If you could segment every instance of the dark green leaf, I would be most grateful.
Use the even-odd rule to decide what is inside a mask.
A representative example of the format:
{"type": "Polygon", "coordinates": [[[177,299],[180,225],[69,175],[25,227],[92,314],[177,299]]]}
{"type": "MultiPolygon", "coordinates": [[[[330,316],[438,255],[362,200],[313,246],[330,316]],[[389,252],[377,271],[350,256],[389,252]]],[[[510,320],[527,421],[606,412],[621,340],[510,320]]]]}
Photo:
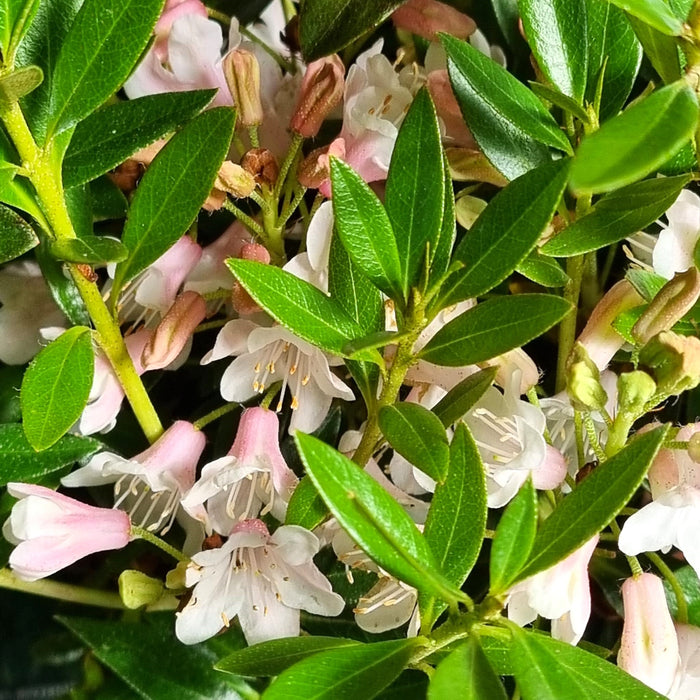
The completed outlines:
{"type": "Polygon", "coordinates": [[[328,445],[309,435],[297,432],[295,440],[304,465],[318,491],[337,520],[359,546],[386,571],[421,591],[435,594],[446,600],[461,599],[462,594],[448,582],[435,566],[433,557],[427,543],[408,514],[375,480],[354,463],[328,445]]]}
{"type": "Polygon", "coordinates": [[[203,113],[188,124],[160,151],[146,172],[134,196],[121,241],[129,250],[129,258],[118,266],[115,275],[113,293],[168,250],[187,230],[194,220],[201,206],[208,196],[219,168],[228,150],[234,123],[234,111],[228,108],[216,108],[203,113]]]}
{"type": "Polygon", "coordinates": [[[658,31],[649,25],[633,16],[628,15],[628,19],[643,48],[645,54],[665,84],[670,84],[681,78],[680,50],[677,42],[674,37],[669,36],[658,31]]]}
{"type": "Polygon", "coordinates": [[[403,402],[390,406],[385,406],[380,410],[379,425],[385,437],[393,449],[415,466],[437,482],[443,483],[447,475],[450,457],[447,436],[444,427],[437,416],[429,410],[418,404],[409,402],[403,402]]]}
{"type": "Polygon", "coordinates": [[[428,678],[424,672],[413,669],[407,669],[389,686],[376,696],[376,700],[425,700],[428,687],[428,678]]]}
{"type": "Polygon", "coordinates": [[[529,558],[535,540],[537,525],[537,494],[529,477],[518,493],[507,506],[497,526],[491,549],[490,568],[490,594],[496,596],[505,592],[529,558]]]}
{"type": "Polygon", "coordinates": [[[450,258],[456,237],[456,223],[455,200],[449,164],[444,157],[444,201],[442,221],[439,237],[431,251],[430,270],[430,282],[440,280],[449,267],[450,258]]]}
{"type": "Polygon", "coordinates": [[[58,441],[80,416],[87,402],[92,382],[94,363],[94,356],[89,328],[79,327],[71,328],[49,344],[37,355],[29,366],[23,379],[20,395],[24,431],[29,442],[36,451],[44,450],[58,441]]]}
{"type": "Polygon", "coordinates": [[[120,241],[107,237],[91,236],[73,239],[64,239],[53,241],[50,246],[52,255],[59,260],[70,262],[90,264],[102,264],[112,262],[119,262],[126,259],[128,252],[125,246],[120,241]]]}
{"type": "Polygon", "coordinates": [[[600,129],[584,139],[577,153],[572,166],[570,184],[575,193],[605,192],[622,187],[644,177],[662,165],[682,147],[695,130],[698,119],[698,103],[695,94],[686,81],[680,80],[653,93],[618,116],[605,123],[600,129]]]}
{"type": "Polygon", "coordinates": [[[448,69],[453,90],[465,119],[480,148],[495,167],[508,179],[514,179],[531,169],[550,161],[549,146],[571,153],[570,144],[553,118],[535,95],[506,70],[471,46],[446,35],[442,35],[441,40],[448,54],[448,69]]]}
{"type": "Polygon", "coordinates": [[[289,668],[277,677],[264,693],[263,700],[337,700],[355,698],[372,699],[397,677],[406,666],[419,641],[415,639],[404,639],[368,644],[360,644],[328,650],[308,658],[289,668]]]}
{"type": "Polygon", "coordinates": [[[72,187],[92,180],[114,168],[137,151],[179,127],[198,114],[211,100],[215,93],[214,89],[151,95],[110,105],[91,114],[77,126],[63,163],[63,177],[65,187],[72,187]]]}
{"type": "Polygon", "coordinates": [[[613,4],[617,6],[651,26],[660,32],[672,36],[676,36],[680,34],[683,22],[677,17],[663,0],[608,0],[613,4]]]}
{"type": "Polygon", "coordinates": [[[667,433],[669,426],[664,426],[637,436],[621,451],[598,467],[578,485],[572,493],[565,497],[538,531],[532,550],[532,556],[517,576],[516,581],[524,579],[552,566],[573,552],[606,526],[628,502],[643,480],[667,433]]]}
{"type": "Polygon", "coordinates": [[[528,81],[533,92],[541,98],[549,102],[574,116],[581,121],[586,124],[590,123],[590,118],[586,111],[572,98],[561,92],[557,89],[535,81],[528,81]]]}
{"type": "Polygon", "coordinates": [[[375,0],[369,3],[358,3],[351,0],[303,0],[299,14],[299,35],[303,57],[308,62],[338,51],[367,32],[373,29],[388,17],[404,0],[375,0]]]}
{"type": "Polygon", "coordinates": [[[85,238],[89,239],[93,238],[93,226],[92,203],[87,185],[82,185],[68,189],[64,192],[66,204],[74,231],[79,238],[85,238]]]}
{"type": "Polygon", "coordinates": [[[128,210],[128,204],[124,195],[108,176],[103,176],[87,184],[92,205],[92,211],[95,222],[125,218],[128,210]]]}
{"type": "Polygon", "coordinates": [[[584,253],[615,243],[640,230],[653,222],[673,204],[682,188],[690,181],[690,176],[683,175],[669,178],[655,178],[632,184],[610,193],[598,201],[590,213],[575,221],[554,238],[546,243],[541,249],[544,254],[559,257],[567,257],[584,253]]]}
{"type": "Polygon", "coordinates": [[[25,368],[20,365],[8,365],[0,367],[0,423],[19,423],[21,420],[21,413],[19,397],[19,389],[25,368]]]}
{"type": "Polygon", "coordinates": [[[17,47],[27,30],[38,8],[39,0],[4,0],[0,4],[0,49],[7,65],[12,68],[12,62],[17,47]]]}
{"type": "MultiPolygon", "coordinates": [[[[673,571],[674,575],[683,592],[686,601],[688,606],[688,624],[692,625],[696,627],[700,625],[700,581],[694,569],[687,564],[673,571]]],[[[664,579],[663,582],[670,614],[675,620],[677,617],[677,601],[676,596],[668,580],[664,579]]]]}
{"type": "Polygon", "coordinates": [[[102,443],[92,438],[72,435],[66,435],[48,449],[38,452],[28,442],[21,425],[8,423],[0,426],[0,449],[3,455],[3,461],[0,470],[0,487],[11,481],[19,481],[27,483],[35,483],[44,476],[92,455],[104,447],[102,443]]]}
{"type": "Polygon", "coordinates": [[[0,205],[0,263],[7,262],[16,258],[35,247],[39,244],[39,240],[31,226],[14,211],[6,206],[0,205]]]}
{"type": "Polygon", "coordinates": [[[497,371],[497,367],[490,367],[479,371],[467,377],[449,391],[432,410],[438,417],[444,426],[448,427],[463,417],[472,406],[476,403],[493,381],[497,371]]]}
{"type": "Polygon", "coordinates": [[[502,296],[489,299],[455,318],[440,330],[419,353],[420,358],[443,366],[462,366],[487,360],[520,346],[539,336],[558,322],[571,310],[571,305],[563,298],[542,294],[523,294],[514,296],[502,296]]]}
{"type": "Polygon", "coordinates": [[[542,254],[536,249],[516,267],[516,271],[525,277],[544,287],[554,288],[563,286],[569,281],[569,277],[557,261],[542,254]]]}
{"type": "Polygon", "coordinates": [[[49,133],[58,133],[74,125],[103,103],[122,85],[147,44],[153,27],[163,6],[163,0],[124,0],[116,4],[111,0],[85,0],[63,43],[54,70],[49,110],[49,133]]]}
{"type": "Polygon", "coordinates": [[[328,517],[329,512],[323,500],[319,494],[309,476],[304,476],[294,490],[287,509],[285,523],[287,525],[297,525],[312,531],[328,517]]]}
{"type": "Polygon", "coordinates": [[[407,336],[407,331],[400,333],[396,331],[377,331],[377,332],[350,342],[345,345],[344,352],[350,357],[363,352],[368,349],[381,348],[396,343],[407,336]]]}
{"type": "Polygon", "coordinates": [[[583,698],[595,698],[599,700],[662,700],[663,697],[613,664],[583,650],[545,635],[524,631],[512,626],[513,639],[511,654],[514,674],[524,700],[579,700],[583,698]]]}
{"type": "Polygon", "coordinates": [[[17,174],[14,167],[0,168],[0,201],[8,205],[27,213],[38,222],[42,227],[49,228],[45,223],[45,218],[37,200],[35,192],[27,179],[17,174]]]}

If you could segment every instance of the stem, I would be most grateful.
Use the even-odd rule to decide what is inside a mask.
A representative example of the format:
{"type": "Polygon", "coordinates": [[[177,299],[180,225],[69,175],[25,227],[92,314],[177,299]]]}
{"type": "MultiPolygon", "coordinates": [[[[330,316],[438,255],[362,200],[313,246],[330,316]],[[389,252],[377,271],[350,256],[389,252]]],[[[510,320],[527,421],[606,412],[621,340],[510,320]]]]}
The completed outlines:
{"type": "Polygon", "coordinates": [[[240,404],[233,402],[218,408],[210,412],[199,419],[193,422],[193,427],[198,430],[200,430],[208,424],[229,413],[236,409],[240,404]]]}
{"type": "MultiPolygon", "coordinates": [[[[643,570],[636,556],[629,555],[625,555],[631,570],[633,576],[636,578],[643,574],[643,570]]],[[[621,529],[614,518],[609,525],[610,528],[615,537],[619,539],[621,529]]]]}
{"type": "Polygon", "coordinates": [[[684,592],[675,574],[659,555],[654,552],[645,552],[645,556],[649,559],[670,585],[674,593],[676,599],[677,609],[677,621],[684,624],[688,624],[688,607],[684,592]]]}
{"type": "Polygon", "coordinates": [[[171,545],[153,533],[146,529],[132,524],[131,529],[131,534],[132,538],[138,538],[143,539],[164,551],[175,559],[180,562],[188,562],[190,561],[189,557],[185,556],[182,552],[171,545]]]}
{"type": "Polygon", "coordinates": [[[567,361],[575,342],[577,325],[577,315],[583,268],[583,255],[571,257],[567,261],[567,273],[570,279],[565,287],[563,297],[573,304],[573,309],[561,322],[559,328],[559,341],[556,386],[556,392],[562,391],[566,385],[567,361]]]}
{"type": "Polygon", "coordinates": [[[590,445],[594,452],[599,462],[605,462],[607,455],[600,445],[593,421],[590,414],[586,413],[583,418],[583,422],[590,445]]]}
{"type": "Polygon", "coordinates": [[[279,195],[283,187],[292,163],[295,159],[301,147],[304,138],[301,135],[294,133],[292,139],[289,149],[281,166],[277,180],[275,184],[274,192],[273,192],[275,199],[279,198],[279,195]]]}
{"type": "Polygon", "coordinates": [[[247,214],[240,209],[227,197],[224,201],[223,207],[228,211],[232,213],[254,234],[264,240],[265,238],[265,234],[260,224],[247,214]]]}

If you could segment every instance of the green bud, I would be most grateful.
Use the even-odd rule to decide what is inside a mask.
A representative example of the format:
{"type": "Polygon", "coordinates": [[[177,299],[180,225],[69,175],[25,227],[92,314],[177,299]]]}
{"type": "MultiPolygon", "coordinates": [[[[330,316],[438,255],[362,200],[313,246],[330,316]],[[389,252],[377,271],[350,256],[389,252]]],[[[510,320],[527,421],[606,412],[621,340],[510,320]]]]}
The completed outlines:
{"type": "Polygon", "coordinates": [[[653,338],[640,351],[640,363],[650,369],[650,374],[654,377],[659,391],[667,396],[676,395],[693,388],[700,383],[700,339],[690,336],[682,336],[666,330],[653,338]]]}
{"type": "Polygon", "coordinates": [[[695,432],[688,441],[688,453],[693,462],[700,463],[700,432],[695,432]]]}
{"type": "Polygon", "coordinates": [[[647,402],[654,396],[657,390],[656,384],[649,374],[639,370],[621,374],[618,378],[617,384],[618,390],[618,406],[620,411],[636,417],[644,413],[647,402]]]}
{"type": "Polygon", "coordinates": [[[125,570],[120,575],[118,581],[120,596],[125,606],[130,609],[136,609],[153,603],[161,598],[164,588],[162,581],[148,576],[142,572],[135,570],[125,570]]]}
{"type": "Polygon", "coordinates": [[[582,344],[577,342],[573,349],[568,361],[567,392],[576,410],[601,410],[606,405],[607,395],[600,382],[600,374],[598,368],[590,358],[586,349],[582,344]]]}
{"type": "Polygon", "coordinates": [[[188,566],[187,562],[179,562],[175,568],[166,574],[166,587],[171,590],[181,590],[186,588],[185,576],[187,567],[188,566]]]}

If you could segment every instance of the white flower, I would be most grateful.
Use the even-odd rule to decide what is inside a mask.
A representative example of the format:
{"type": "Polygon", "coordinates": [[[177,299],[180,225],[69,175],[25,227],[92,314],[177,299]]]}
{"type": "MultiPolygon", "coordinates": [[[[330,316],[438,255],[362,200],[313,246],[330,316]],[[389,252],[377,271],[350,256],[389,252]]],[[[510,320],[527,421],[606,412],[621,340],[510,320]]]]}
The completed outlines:
{"type": "Polygon", "coordinates": [[[299,609],[316,614],[331,616],[339,615],[344,607],[344,600],[333,591],[330,584],[312,562],[319,548],[318,537],[298,526],[281,526],[271,537],[266,527],[259,519],[239,523],[221,548],[204,551],[194,556],[186,571],[186,584],[194,587],[190,601],[176,617],[176,635],[185,644],[194,644],[210,638],[237,616],[248,644],[299,635],[299,609]]]}
{"type": "Polygon", "coordinates": [[[700,696],[700,629],[690,625],[675,623],[678,644],[679,662],[675,678],[668,696],[672,700],[697,700],[700,696]]]}
{"type": "Polygon", "coordinates": [[[671,279],[675,273],[685,271],[693,265],[693,252],[700,237],[700,197],[689,190],[682,190],[673,205],[666,211],[667,225],[661,224],[662,228],[652,254],[652,261],[655,272],[667,279],[671,279]]]}

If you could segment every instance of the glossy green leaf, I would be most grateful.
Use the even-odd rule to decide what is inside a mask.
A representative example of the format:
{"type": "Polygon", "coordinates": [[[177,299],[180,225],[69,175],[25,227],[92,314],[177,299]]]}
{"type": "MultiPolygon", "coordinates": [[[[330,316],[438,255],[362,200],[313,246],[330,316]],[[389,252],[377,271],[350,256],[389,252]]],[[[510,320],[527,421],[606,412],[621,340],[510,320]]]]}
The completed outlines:
{"type": "Polygon", "coordinates": [[[426,541],[404,509],[365,471],[333,448],[312,436],[297,432],[295,440],[307,473],[334,516],[355,542],[382,568],[420,591],[434,594],[447,601],[461,599],[463,594],[449,583],[436,567],[434,559],[426,541]]]}
{"type": "Polygon", "coordinates": [[[15,259],[38,245],[39,240],[32,227],[13,210],[0,204],[0,263],[6,262],[15,259]]]}
{"type": "Polygon", "coordinates": [[[499,296],[480,303],[454,319],[441,329],[418,354],[420,358],[443,366],[462,366],[484,361],[521,346],[539,336],[561,320],[571,310],[571,305],[560,297],[542,294],[523,294],[514,296],[499,296]]]}
{"type": "Polygon", "coordinates": [[[126,218],[128,203],[125,196],[108,176],[102,176],[93,181],[88,184],[94,222],[126,218]]]}
{"type": "Polygon", "coordinates": [[[525,631],[511,626],[513,638],[511,653],[514,675],[524,700],[578,700],[582,698],[595,698],[599,700],[662,700],[663,697],[613,664],[577,647],[554,639],[546,635],[525,631]]]}
{"type": "Polygon", "coordinates": [[[644,53],[665,84],[670,84],[680,79],[682,75],[679,46],[675,38],[662,33],[633,16],[628,15],[628,19],[643,48],[644,53]]]}
{"type": "Polygon", "coordinates": [[[217,670],[241,676],[277,676],[290,667],[308,657],[330,649],[345,647],[358,646],[358,642],[343,638],[319,636],[305,636],[270,640],[266,642],[258,643],[235,652],[219,661],[215,666],[217,670]]]}
{"type": "Polygon", "coordinates": [[[468,376],[448,392],[432,409],[433,413],[438,416],[444,426],[448,427],[463,417],[467,412],[479,399],[493,382],[497,372],[497,367],[489,367],[468,376]]]}
{"type": "Polygon", "coordinates": [[[312,530],[324,522],[328,516],[329,512],[323,500],[319,494],[309,476],[304,476],[294,490],[288,504],[285,521],[285,525],[297,525],[312,530]]]}
{"type": "Polygon", "coordinates": [[[453,185],[447,158],[444,158],[444,197],[442,221],[438,239],[431,251],[429,278],[431,282],[440,280],[449,267],[451,255],[456,237],[456,209],[453,185]]]}
{"type": "Polygon", "coordinates": [[[331,177],[333,193],[333,208],[336,230],[347,252],[357,266],[375,286],[396,301],[401,301],[403,297],[401,262],[394,232],[384,207],[369,186],[346,164],[335,158],[331,158],[331,177]]]}
{"type": "Polygon", "coordinates": [[[89,328],[79,327],[71,328],[49,344],[37,355],[29,366],[23,379],[20,395],[24,432],[29,442],[36,451],[44,450],[58,441],[70,428],[80,416],[87,402],[92,382],[94,363],[94,356],[89,328]]]}
{"type": "Polygon", "coordinates": [[[179,127],[198,114],[212,100],[215,90],[197,90],[199,91],[158,94],[120,102],[103,108],[91,114],[77,126],[63,162],[63,178],[65,187],[72,187],[92,180],[114,168],[140,149],[145,147],[179,127]]]}
{"type": "Polygon", "coordinates": [[[539,529],[532,550],[532,555],[526,565],[517,576],[516,581],[524,579],[552,566],[573,552],[606,526],[628,502],[644,478],[668,431],[668,426],[663,426],[654,430],[638,435],[621,451],[598,467],[578,485],[574,491],[564,498],[539,529]]]}
{"type": "Polygon", "coordinates": [[[532,91],[541,98],[549,102],[575,117],[585,124],[590,123],[590,118],[588,114],[581,105],[572,98],[561,92],[556,88],[534,81],[528,81],[532,91]]]}
{"type": "Polygon", "coordinates": [[[203,113],[188,124],[168,142],[149,167],[136,190],[122,237],[122,242],[129,250],[129,257],[116,268],[113,288],[119,290],[125,284],[169,249],[189,228],[210,192],[220,165],[227,153],[234,126],[234,111],[228,108],[216,108],[203,113]]]}
{"type": "MultiPolygon", "coordinates": [[[[700,626],[700,581],[697,574],[691,566],[685,565],[673,571],[674,575],[683,592],[688,608],[688,624],[695,626],[700,626]]],[[[668,605],[672,618],[677,619],[677,600],[674,592],[668,580],[664,579],[663,583],[666,595],[668,605]]]]}
{"type": "Polygon", "coordinates": [[[678,36],[682,28],[682,21],[673,12],[664,0],[608,0],[613,4],[649,25],[664,34],[672,36],[678,36]]]}
{"type": "Polygon", "coordinates": [[[358,3],[351,0],[303,0],[299,12],[299,36],[303,56],[307,63],[340,50],[380,24],[406,0],[375,0],[369,3],[358,3]]]}
{"type": "Polygon", "coordinates": [[[566,159],[545,164],[519,177],[496,195],[462,239],[455,251],[453,258],[464,263],[464,267],[450,276],[442,287],[440,303],[441,308],[465,299],[482,295],[502,282],[527,256],[534,248],[541,234],[549,223],[559,203],[567,181],[570,161],[566,159]]]}
{"type": "Polygon", "coordinates": [[[0,449],[3,455],[2,465],[0,469],[0,487],[9,482],[16,481],[28,483],[35,483],[44,476],[92,455],[104,447],[100,441],[92,438],[73,435],[66,435],[58,440],[53,446],[40,452],[36,451],[28,441],[21,425],[9,423],[0,425],[0,449]]]}
{"type": "Polygon", "coordinates": [[[443,483],[447,475],[450,458],[447,436],[444,427],[436,415],[419,404],[408,402],[404,402],[389,406],[385,406],[380,410],[379,423],[382,432],[393,449],[415,466],[437,482],[443,483]]]}
{"type": "Polygon", "coordinates": [[[43,72],[38,66],[26,66],[7,74],[0,79],[0,102],[9,105],[17,102],[23,97],[37,88],[43,82],[43,72]]]}
{"type": "Polygon", "coordinates": [[[441,234],[445,193],[444,164],[437,114],[426,87],[416,95],[400,128],[394,148],[386,184],[385,208],[395,237],[401,268],[401,287],[404,298],[408,298],[408,289],[417,284],[419,276],[426,260],[426,251],[434,251],[441,234]]]}
{"type": "Polygon", "coordinates": [[[419,641],[415,639],[402,639],[368,644],[360,644],[331,649],[312,656],[283,671],[263,694],[263,700],[338,700],[342,698],[360,698],[371,700],[395,679],[406,666],[419,641]]]}
{"type": "Polygon", "coordinates": [[[428,678],[423,671],[409,668],[400,674],[398,678],[378,695],[376,696],[376,700],[425,700],[428,688],[428,678]]]}
{"type": "Polygon", "coordinates": [[[128,249],[119,241],[108,237],[90,236],[84,236],[76,239],[64,239],[53,241],[50,246],[52,254],[56,259],[71,262],[89,264],[102,264],[112,262],[119,262],[126,259],[128,255],[128,249]]]}
{"type": "Polygon", "coordinates": [[[123,0],[115,4],[113,0],[85,0],[62,45],[54,71],[49,110],[49,133],[58,133],[74,125],[107,100],[122,84],[128,76],[149,40],[152,30],[163,6],[163,0],[123,0]]]}
{"type": "Polygon", "coordinates": [[[569,277],[558,262],[541,253],[536,249],[516,267],[516,271],[525,277],[544,287],[553,288],[561,287],[567,284],[569,277]]]}
{"type": "Polygon", "coordinates": [[[0,49],[4,57],[10,58],[9,65],[17,47],[30,25],[32,20],[38,9],[39,0],[3,0],[0,4],[0,49]]]}
{"type": "Polygon", "coordinates": [[[553,118],[534,94],[502,67],[466,43],[445,35],[440,36],[448,56],[448,69],[453,91],[466,121],[480,148],[498,171],[511,181],[528,171],[551,160],[548,145],[571,153],[570,144],[553,118]]]}
{"type": "Polygon", "coordinates": [[[646,176],[663,164],[681,148],[694,132],[698,121],[698,103],[694,92],[687,82],[681,80],[656,91],[621,114],[602,125],[600,129],[584,139],[577,153],[572,166],[570,184],[575,193],[605,192],[622,187],[646,176]]]}
{"type": "MultiPolygon", "coordinates": [[[[18,175],[14,167],[6,167],[0,169],[0,201],[12,207],[19,209],[28,214],[43,226],[46,220],[40,207],[34,189],[26,178],[18,175]]],[[[44,228],[48,228],[47,224],[44,228]]]]}
{"type": "Polygon", "coordinates": [[[626,273],[625,277],[645,301],[650,302],[668,281],[667,279],[653,272],[641,269],[629,268],[626,273]]]}
{"type": "MultiPolygon", "coordinates": [[[[449,450],[449,471],[445,482],[436,486],[424,528],[424,536],[445,576],[455,585],[461,586],[471,571],[478,557],[484,537],[487,513],[487,495],[484,469],[477,446],[465,423],[458,423],[449,450]]],[[[421,624],[431,625],[444,607],[433,598],[425,596],[421,600],[421,624]]]]}
{"type": "Polygon", "coordinates": [[[540,69],[561,92],[581,103],[585,92],[588,67],[588,43],[585,0],[518,0],[524,31],[540,69]]]}
{"type": "Polygon", "coordinates": [[[535,539],[537,527],[537,495],[531,480],[529,478],[506,507],[497,526],[492,544],[490,562],[490,594],[497,596],[505,592],[529,558],[535,539]]]}
{"type": "Polygon", "coordinates": [[[346,344],[344,351],[348,356],[352,356],[358,353],[361,353],[367,349],[382,348],[388,345],[396,343],[407,336],[408,332],[386,331],[382,330],[352,341],[346,344]]]}
{"type": "Polygon", "coordinates": [[[591,212],[574,222],[541,248],[543,254],[560,257],[567,257],[584,253],[615,243],[644,228],[653,222],[673,204],[682,188],[690,181],[690,176],[683,175],[669,178],[655,178],[632,184],[610,193],[598,201],[591,212]]]}
{"type": "Polygon", "coordinates": [[[504,700],[508,697],[502,684],[479,644],[479,640],[475,635],[471,635],[464,644],[460,646],[438,665],[431,679],[428,691],[428,700],[504,700]]]}

